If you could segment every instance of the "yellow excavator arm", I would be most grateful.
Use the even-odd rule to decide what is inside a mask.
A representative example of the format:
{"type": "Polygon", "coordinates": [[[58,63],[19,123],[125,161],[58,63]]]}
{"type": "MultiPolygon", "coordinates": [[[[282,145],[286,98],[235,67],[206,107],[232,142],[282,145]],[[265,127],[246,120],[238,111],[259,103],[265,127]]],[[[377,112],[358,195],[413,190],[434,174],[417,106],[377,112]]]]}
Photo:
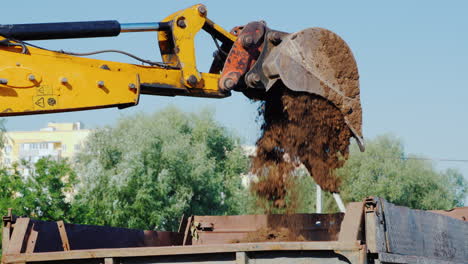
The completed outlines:
{"type": "Polygon", "coordinates": [[[265,22],[253,22],[233,28],[230,33],[207,18],[207,7],[199,4],[170,15],[161,22],[121,24],[116,21],[99,21],[33,24],[0,25],[0,116],[36,114],[114,107],[122,108],[137,105],[141,94],[172,96],[187,96],[217,98],[227,97],[234,91],[242,92],[251,99],[262,99],[276,84],[281,83],[291,90],[315,94],[328,100],[342,112],[349,127],[358,141],[362,143],[361,126],[361,110],[357,66],[351,51],[344,41],[334,33],[321,28],[311,28],[290,34],[268,28],[265,22]],[[121,51],[107,50],[84,54],[50,50],[38,47],[24,41],[35,40],[116,36],[123,32],[157,31],[162,62],[152,62],[121,51]],[[217,48],[210,70],[206,73],[197,70],[194,41],[196,34],[203,30],[213,37],[217,48]],[[103,52],[118,52],[126,54],[145,63],[140,65],[100,60],[80,57],[103,52]]]}
{"type": "MultiPolygon", "coordinates": [[[[111,107],[124,107],[136,105],[141,94],[166,95],[180,95],[210,97],[227,97],[229,93],[222,93],[218,87],[219,74],[199,72],[196,66],[194,40],[196,34],[203,28],[228,45],[232,45],[236,37],[206,18],[206,8],[202,5],[197,5],[171,15],[157,25],[145,24],[130,24],[119,31],[129,32],[141,30],[159,30],[159,43],[164,52],[163,57],[167,63],[146,66],[84,58],[53,51],[33,47],[16,38],[27,39],[31,34],[26,35],[15,32],[18,36],[11,34],[0,40],[4,45],[0,46],[0,108],[1,115],[17,115],[78,110],[111,107]]],[[[49,33],[45,38],[63,38],[63,33],[55,35],[49,33]]],[[[65,28],[68,23],[62,23],[65,28]]],[[[72,22],[67,26],[73,26],[72,22]]]]}

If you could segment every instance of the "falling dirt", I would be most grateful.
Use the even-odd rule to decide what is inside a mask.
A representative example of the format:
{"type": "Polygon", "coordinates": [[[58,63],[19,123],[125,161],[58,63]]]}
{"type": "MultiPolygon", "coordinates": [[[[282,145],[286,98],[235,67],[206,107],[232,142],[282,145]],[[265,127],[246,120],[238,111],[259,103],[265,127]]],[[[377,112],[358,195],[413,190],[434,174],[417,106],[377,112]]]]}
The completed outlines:
{"type": "MultiPolygon", "coordinates": [[[[258,196],[271,202],[272,207],[281,208],[286,207],[286,199],[293,171],[302,163],[307,169],[316,182],[324,191],[339,192],[340,181],[336,176],[333,170],[343,166],[348,156],[348,149],[351,133],[345,122],[342,114],[333,104],[319,96],[306,93],[292,91],[282,86],[277,86],[272,89],[262,106],[260,112],[264,119],[262,127],[263,134],[257,142],[257,152],[252,163],[252,172],[258,176],[259,180],[251,184],[251,190],[258,196]]],[[[290,199],[286,212],[294,212],[297,202],[290,199]]],[[[270,208],[265,208],[268,214],[270,208]]]]}
{"type": "MultiPolygon", "coordinates": [[[[263,117],[262,135],[257,142],[257,151],[252,163],[252,171],[259,179],[251,184],[251,191],[256,195],[259,208],[263,209],[265,213],[281,212],[286,213],[285,219],[298,211],[300,204],[294,173],[299,166],[304,165],[314,180],[323,190],[331,192],[339,192],[340,180],[335,174],[335,170],[343,166],[348,156],[348,149],[353,130],[357,137],[361,135],[362,112],[359,96],[359,74],[352,52],[344,41],[335,34],[327,30],[322,30],[319,37],[319,45],[315,52],[314,57],[323,59],[315,65],[316,72],[320,77],[320,87],[323,92],[322,96],[289,90],[281,83],[270,89],[259,110],[259,114],[263,117]]],[[[300,228],[303,224],[286,222],[281,224],[270,225],[250,234],[244,242],[271,241],[304,241],[304,234],[300,228]]]]}

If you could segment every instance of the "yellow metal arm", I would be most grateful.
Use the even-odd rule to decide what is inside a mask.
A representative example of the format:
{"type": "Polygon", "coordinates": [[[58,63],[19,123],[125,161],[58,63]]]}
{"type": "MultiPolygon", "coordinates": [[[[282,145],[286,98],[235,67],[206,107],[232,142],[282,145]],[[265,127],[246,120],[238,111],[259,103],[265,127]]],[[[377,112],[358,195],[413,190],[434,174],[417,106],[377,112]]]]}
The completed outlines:
{"type": "Polygon", "coordinates": [[[163,22],[171,22],[170,30],[159,32],[158,36],[163,60],[169,67],[153,66],[145,66],[77,57],[61,53],[27,46],[25,53],[23,43],[1,38],[0,42],[11,44],[0,46],[0,116],[32,114],[71,111],[110,107],[125,107],[137,105],[140,94],[165,95],[173,96],[178,95],[219,98],[229,96],[218,89],[219,73],[200,73],[196,67],[194,39],[196,34],[203,28],[225,44],[230,45],[235,41],[236,37],[206,18],[207,11],[203,5],[196,5],[176,13],[166,18],[163,22]],[[10,46],[17,44],[21,46],[10,46]]]}

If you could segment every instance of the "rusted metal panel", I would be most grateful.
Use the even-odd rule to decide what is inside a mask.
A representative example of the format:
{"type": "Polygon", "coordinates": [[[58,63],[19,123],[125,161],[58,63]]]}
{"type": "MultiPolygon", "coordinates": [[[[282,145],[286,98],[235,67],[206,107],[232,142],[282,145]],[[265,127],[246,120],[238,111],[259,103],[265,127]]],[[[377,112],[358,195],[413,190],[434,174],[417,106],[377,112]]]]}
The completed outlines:
{"type": "MultiPolygon", "coordinates": [[[[337,241],[340,227],[344,214],[338,213],[336,214],[302,214],[280,215],[250,215],[228,216],[195,216],[193,221],[196,229],[192,234],[193,238],[192,245],[218,244],[248,242],[250,238],[260,232],[272,230],[278,230],[282,228],[292,230],[305,241],[337,241]]],[[[255,237],[255,242],[262,241],[269,241],[269,237],[255,237]]]]}
{"type": "Polygon", "coordinates": [[[313,242],[272,242],[229,244],[212,245],[190,246],[175,246],[153,247],[114,248],[104,249],[77,250],[53,252],[49,252],[26,254],[25,253],[19,254],[5,255],[5,263],[32,262],[54,261],[98,259],[109,258],[130,258],[154,256],[188,255],[201,254],[207,254],[245,252],[269,252],[294,251],[312,251],[316,252],[333,251],[341,252],[348,251],[358,251],[363,249],[358,243],[345,243],[334,241],[321,242],[315,241],[313,242]]]}
{"type": "Polygon", "coordinates": [[[374,253],[383,252],[387,252],[387,240],[385,236],[385,224],[383,216],[383,210],[381,206],[379,206],[379,198],[370,197],[365,200],[365,230],[366,244],[369,252],[374,253]]]}
{"type": "Polygon", "coordinates": [[[14,226],[13,232],[12,232],[7,251],[6,253],[9,254],[17,254],[21,252],[25,245],[25,240],[28,229],[30,223],[30,219],[28,218],[18,218],[15,223],[14,226]]]}
{"type": "Polygon", "coordinates": [[[188,218],[187,219],[184,230],[184,235],[182,245],[190,245],[192,244],[192,240],[191,229],[193,225],[193,216],[191,216],[188,218]]]}
{"type": "Polygon", "coordinates": [[[29,235],[26,246],[26,253],[33,253],[35,248],[36,242],[37,240],[38,232],[34,230],[34,224],[33,224],[30,230],[29,235]]]}
{"type": "Polygon", "coordinates": [[[399,206],[389,203],[383,199],[379,199],[379,206],[383,208],[385,227],[385,235],[387,242],[387,253],[411,256],[419,256],[434,259],[456,262],[463,262],[468,260],[468,222],[463,221],[450,217],[430,212],[399,206]]]}
{"type": "Polygon", "coordinates": [[[64,251],[68,251],[70,250],[70,246],[67,234],[65,229],[65,225],[63,221],[59,221],[58,220],[57,225],[59,232],[62,244],[63,249],[64,251]]]}
{"type": "Polygon", "coordinates": [[[10,207],[8,210],[8,215],[3,217],[2,230],[2,252],[7,252],[8,245],[10,240],[11,232],[12,213],[12,209],[10,207]]]}
{"type": "Polygon", "coordinates": [[[219,88],[224,91],[229,91],[233,89],[238,89],[246,84],[243,79],[245,75],[255,63],[261,53],[264,39],[265,28],[265,24],[261,22],[252,22],[243,27],[238,27],[232,31],[241,30],[229,53],[220,76],[219,84],[219,88]]]}
{"type": "Polygon", "coordinates": [[[364,202],[354,202],[348,204],[346,208],[346,213],[342,222],[339,234],[338,241],[354,241],[363,239],[362,232],[363,234],[363,224],[364,202]]]}
{"type": "Polygon", "coordinates": [[[468,207],[459,207],[461,208],[456,208],[449,210],[434,210],[430,212],[432,212],[448,216],[453,217],[453,218],[465,221],[468,221],[468,207]]]}
{"type": "Polygon", "coordinates": [[[111,227],[69,224],[32,220],[28,218],[18,218],[13,229],[13,236],[9,243],[14,245],[11,249],[11,253],[14,254],[26,251],[25,240],[29,241],[35,245],[28,245],[30,250],[34,246],[34,252],[50,252],[68,250],[105,248],[121,248],[136,247],[163,246],[182,245],[183,235],[175,232],[155,231],[150,231],[111,227]]]}

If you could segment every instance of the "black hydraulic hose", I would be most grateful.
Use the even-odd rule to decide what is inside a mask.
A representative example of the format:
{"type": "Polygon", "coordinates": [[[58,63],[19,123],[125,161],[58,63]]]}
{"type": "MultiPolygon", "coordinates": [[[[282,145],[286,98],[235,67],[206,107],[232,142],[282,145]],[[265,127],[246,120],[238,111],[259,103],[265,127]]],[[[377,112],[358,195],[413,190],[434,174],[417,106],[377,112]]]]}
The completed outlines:
{"type": "Polygon", "coordinates": [[[120,34],[121,30],[121,27],[119,22],[115,20],[109,20],[105,21],[70,22],[52,23],[22,24],[0,25],[0,35],[10,38],[20,40],[37,40],[58,39],[81,38],[104,37],[116,36],[120,34]]]}

